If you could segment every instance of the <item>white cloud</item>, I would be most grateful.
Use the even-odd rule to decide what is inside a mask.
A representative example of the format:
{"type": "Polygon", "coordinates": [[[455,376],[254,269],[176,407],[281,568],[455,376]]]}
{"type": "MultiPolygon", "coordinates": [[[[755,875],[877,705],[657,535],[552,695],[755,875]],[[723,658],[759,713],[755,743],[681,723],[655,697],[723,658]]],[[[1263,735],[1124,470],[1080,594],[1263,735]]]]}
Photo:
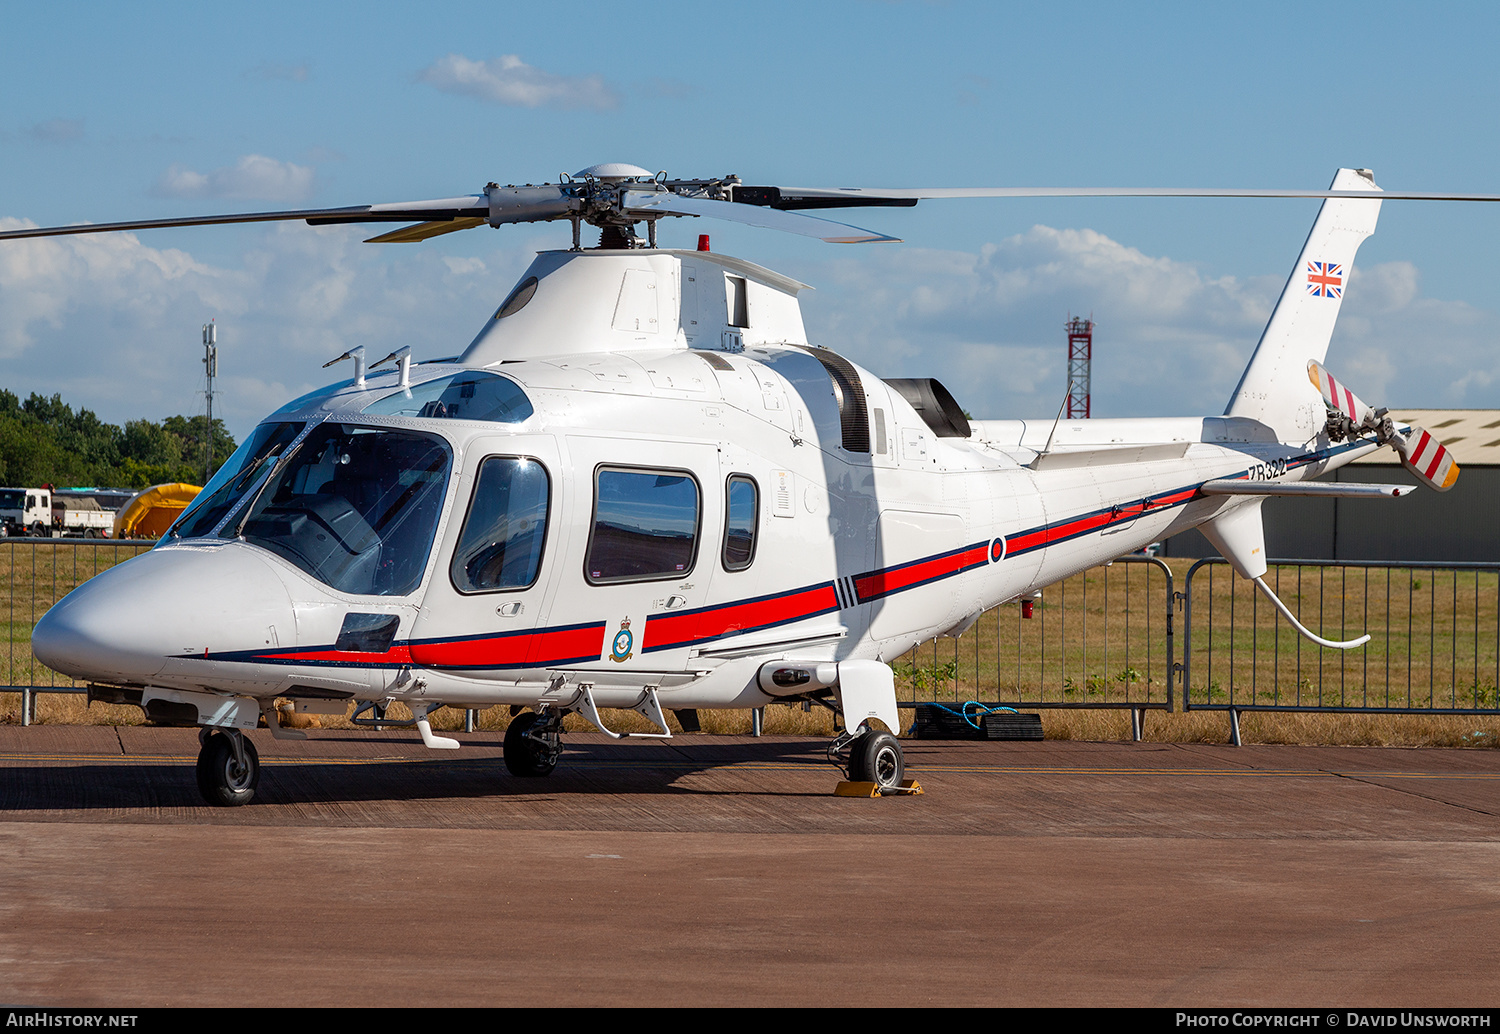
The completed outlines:
{"type": "Polygon", "coordinates": [[[313,194],[315,174],[312,168],[289,162],[283,162],[261,155],[245,155],[234,165],[202,173],[174,164],[158,180],[154,192],[166,197],[293,201],[305,200],[313,194]]]}
{"type": "Polygon", "coordinates": [[[1408,262],[1391,262],[1362,270],[1355,265],[1328,363],[1371,404],[1415,408],[1500,408],[1500,324],[1495,314],[1461,302],[1424,297],[1420,291],[1420,272],[1408,262]]]}
{"type": "Polygon", "coordinates": [[[559,75],[528,65],[516,55],[503,55],[498,59],[475,61],[458,54],[449,54],[419,73],[418,78],[445,92],[460,94],[503,105],[531,108],[585,109],[608,110],[619,107],[619,97],[598,75],[584,76],[559,75]]]}
{"type": "MultiPolygon", "coordinates": [[[[214,316],[220,324],[222,410],[238,434],[295,395],[337,378],[320,365],[357,343],[380,355],[408,343],[421,359],[461,352],[529,263],[536,248],[561,245],[567,234],[553,227],[524,239],[512,233],[488,235],[490,251],[434,243],[390,248],[360,244],[368,227],[309,227],[297,222],[255,229],[244,257],[226,265],[209,264],[182,249],[150,247],[151,234],[97,234],[0,243],[0,384],[18,393],[55,392],[113,422],[202,410],[199,326],[214,316]]],[[[819,289],[804,295],[809,334],[883,376],[939,376],[975,417],[1053,418],[1066,387],[1064,322],[1070,313],[1095,317],[1094,412],[1101,416],[1185,415],[1221,412],[1252,350],[1286,275],[1208,278],[1191,265],[1145,254],[1092,231],[1038,227],[972,252],[872,248],[795,272],[819,289]]],[[[1422,295],[1419,271],[1404,262],[1355,269],[1328,364],[1370,401],[1395,407],[1500,407],[1500,320],[1495,313],[1422,295]]],[[[0,218],[0,229],[32,224],[0,218]]]]}
{"type": "MultiPolygon", "coordinates": [[[[294,396],[338,378],[339,370],[321,370],[322,363],[359,343],[381,354],[408,343],[421,359],[461,352],[534,256],[536,241],[495,237],[503,249],[480,258],[454,258],[433,247],[391,248],[361,244],[367,227],[317,227],[283,223],[256,231],[254,244],[233,267],[212,266],[179,249],[149,247],[137,234],[100,234],[0,242],[0,385],[22,394],[60,392],[72,406],[86,406],[113,423],[203,410],[200,326],[218,317],[222,397],[214,405],[238,435],[294,396]]],[[[17,219],[0,219],[0,230],[33,225],[17,219]]]]}
{"type": "MultiPolygon", "coordinates": [[[[1206,277],[1190,264],[1145,254],[1091,230],[1064,230],[1038,226],[972,253],[892,249],[834,262],[804,276],[820,289],[806,299],[809,333],[883,376],[937,376],[975,416],[1052,418],[1066,388],[1066,338],[1062,325],[1070,314],[1094,317],[1093,412],[1100,416],[1195,415],[1221,412],[1251,354],[1284,282],[1285,272],[1248,278],[1206,277]]],[[[1421,295],[1416,267],[1399,261],[1355,271],[1327,361],[1366,398],[1394,406],[1500,407],[1500,321],[1495,314],[1421,295]]]]}
{"type": "Polygon", "coordinates": [[[458,276],[481,274],[488,270],[482,259],[471,257],[452,257],[444,256],[443,261],[451,273],[458,276]]]}
{"type": "MultiPolygon", "coordinates": [[[[208,309],[232,310],[244,292],[234,275],[203,265],[176,248],[160,250],[142,247],[135,235],[115,233],[9,241],[0,246],[0,360],[18,357],[35,343],[41,326],[60,330],[68,325],[67,316],[81,304],[113,312],[116,326],[128,326],[144,317],[149,322],[166,298],[192,297],[208,309]]],[[[18,229],[36,225],[28,221],[0,217],[0,229],[18,229]]],[[[115,347],[106,336],[101,346],[115,347]]]]}

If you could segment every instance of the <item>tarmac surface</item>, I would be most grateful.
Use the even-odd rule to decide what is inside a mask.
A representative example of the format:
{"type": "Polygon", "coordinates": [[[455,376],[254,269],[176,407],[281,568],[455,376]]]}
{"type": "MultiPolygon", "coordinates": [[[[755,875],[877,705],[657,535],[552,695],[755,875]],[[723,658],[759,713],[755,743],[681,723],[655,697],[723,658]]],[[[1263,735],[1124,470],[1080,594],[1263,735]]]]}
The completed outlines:
{"type": "Polygon", "coordinates": [[[237,810],[205,807],[195,786],[196,731],[160,728],[0,726],[0,1002],[65,1006],[260,1005],[956,1005],[1482,1007],[1500,1002],[1495,946],[1500,924],[1500,751],[1054,742],[903,742],[922,797],[838,798],[822,740],[699,736],[621,743],[577,733],[552,777],[528,781],[506,775],[496,734],[461,735],[462,751],[427,752],[412,732],[314,732],[302,743],[253,734],[263,762],[258,800],[237,810]]]}

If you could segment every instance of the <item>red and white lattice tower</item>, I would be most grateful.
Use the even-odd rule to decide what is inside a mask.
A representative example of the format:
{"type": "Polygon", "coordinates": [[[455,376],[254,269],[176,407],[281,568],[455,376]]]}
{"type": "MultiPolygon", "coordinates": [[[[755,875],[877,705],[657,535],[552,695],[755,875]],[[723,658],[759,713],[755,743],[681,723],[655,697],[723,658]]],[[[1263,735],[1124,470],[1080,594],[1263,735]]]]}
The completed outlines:
{"type": "Polygon", "coordinates": [[[1072,317],[1065,326],[1068,334],[1068,375],[1069,379],[1066,406],[1066,415],[1069,420],[1090,418],[1092,333],[1094,325],[1092,319],[1072,317]]]}

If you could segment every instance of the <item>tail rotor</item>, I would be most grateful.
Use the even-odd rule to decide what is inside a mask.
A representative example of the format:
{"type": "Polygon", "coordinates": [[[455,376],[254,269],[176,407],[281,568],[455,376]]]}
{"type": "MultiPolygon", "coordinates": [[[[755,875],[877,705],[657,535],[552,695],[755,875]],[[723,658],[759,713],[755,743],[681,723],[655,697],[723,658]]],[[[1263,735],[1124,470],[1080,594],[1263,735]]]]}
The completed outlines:
{"type": "Polygon", "coordinates": [[[1398,454],[1404,467],[1424,483],[1438,491],[1447,491],[1456,483],[1460,470],[1450,451],[1425,429],[1414,425],[1398,430],[1385,407],[1376,409],[1364,402],[1316,361],[1308,361],[1307,368],[1309,380],[1319,391],[1328,409],[1328,417],[1325,430],[1331,442],[1355,440],[1370,436],[1379,444],[1391,446],[1398,454]]]}

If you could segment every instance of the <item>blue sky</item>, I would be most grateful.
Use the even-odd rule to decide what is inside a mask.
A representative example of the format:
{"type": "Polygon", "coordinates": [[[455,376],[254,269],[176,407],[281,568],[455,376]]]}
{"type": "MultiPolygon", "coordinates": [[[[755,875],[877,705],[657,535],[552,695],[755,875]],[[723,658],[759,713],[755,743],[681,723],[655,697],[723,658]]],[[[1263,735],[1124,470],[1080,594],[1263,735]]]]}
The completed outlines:
{"type": "MultiPolygon", "coordinates": [[[[0,219],[45,224],[415,199],[476,192],[487,182],[542,182],[600,161],[626,161],[684,177],[739,173],[747,182],[811,186],[1105,185],[1323,187],[1339,166],[1369,166],[1384,187],[1497,193],[1495,11],[1484,5],[1187,5],[825,3],[748,5],[268,4],[7,5],[0,9],[0,219]]],[[[1065,388],[1065,317],[1090,311],[1096,319],[1096,415],[1217,413],[1237,379],[1316,211],[1316,201],[1098,200],[934,202],[850,219],[906,239],[900,246],[832,246],[759,230],[680,220],[664,225],[663,244],[685,246],[707,230],[715,246],[814,284],[804,304],[810,335],[885,376],[939,375],[976,416],[1052,416],[1065,388]]],[[[56,391],[114,421],[201,409],[200,324],[219,319],[223,397],[216,404],[239,436],[281,402],[327,379],[320,365],[351,345],[412,345],[418,356],[450,354],[465,343],[539,248],[566,246],[565,225],[467,231],[420,245],[362,246],[360,231],[293,224],[166,231],[0,247],[0,384],[20,393],[56,391]]],[[[1500,407],[1500,292],[1495,285],[1498,206],[1390,202],[1360,256],[1328,362],[1377,405],[1500,407]]]]}

